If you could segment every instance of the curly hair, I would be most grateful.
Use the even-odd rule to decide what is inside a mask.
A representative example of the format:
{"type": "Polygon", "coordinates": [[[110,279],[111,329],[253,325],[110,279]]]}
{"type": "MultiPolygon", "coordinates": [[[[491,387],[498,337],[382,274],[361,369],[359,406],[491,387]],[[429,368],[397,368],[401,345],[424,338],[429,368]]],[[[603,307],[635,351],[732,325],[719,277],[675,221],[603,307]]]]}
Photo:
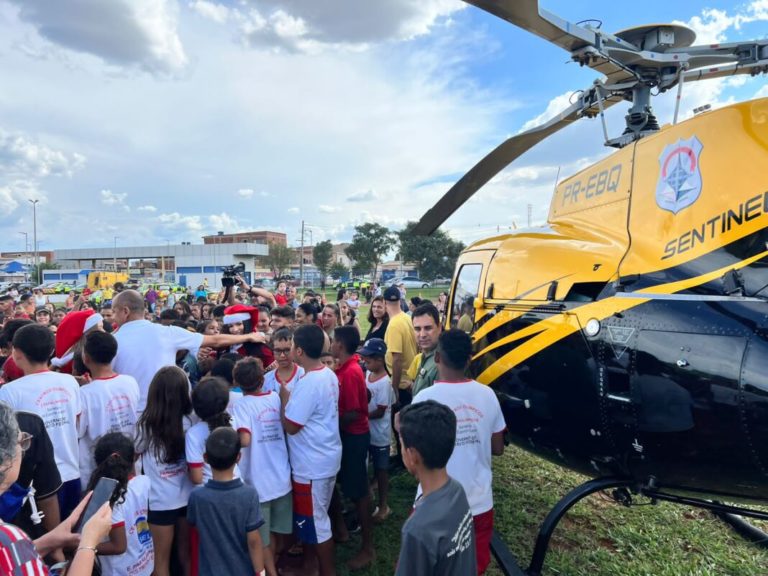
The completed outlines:
{"type": "Polygon", "coordinates": [[[0,402],[0,483],[5,482],[7,473],[12,465],[18,449],[18,443],[19,427],[13,409],[7,404],[0,402]]]}

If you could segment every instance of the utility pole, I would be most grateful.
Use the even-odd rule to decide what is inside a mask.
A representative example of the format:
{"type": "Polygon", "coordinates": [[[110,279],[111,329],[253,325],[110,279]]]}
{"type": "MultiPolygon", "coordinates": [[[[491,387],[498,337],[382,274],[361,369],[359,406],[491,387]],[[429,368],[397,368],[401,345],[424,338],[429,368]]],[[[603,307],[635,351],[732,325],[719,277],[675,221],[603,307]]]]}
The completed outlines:
{"type": "Polygon", "coordinates": [[[114,238],[114,242],[113,263],[113,272],[117,272],[116,254],[117,252],[117,241],[119,237],[115,236],[114,238]]]}
{"type": "Polygon", "coordinates": [[[302,219],[301,228],[300,255],[300,284],[303,288],[304,284],[304,245],[305,223],[302,219]]]}
{"type": "Polygon", "coordinates": [[[29,253],[28,232],[19,232],[19,234],[24,235],[25,239],[24,250],[24,259],[26,270],[24,275],[26,283],[28,281],[29,267],[29,253]]]}
{"type": "Polygon", "coordinates": [[[37,275],[36,282],[39,284],[41,280],[41,275],[39,271],[38,252],[38,248],[36,230],[36,204],[40,201],[37,199],[30,199],[28,200],[33,206],[33,238],[34,260],[34,264],[37,275]]]}

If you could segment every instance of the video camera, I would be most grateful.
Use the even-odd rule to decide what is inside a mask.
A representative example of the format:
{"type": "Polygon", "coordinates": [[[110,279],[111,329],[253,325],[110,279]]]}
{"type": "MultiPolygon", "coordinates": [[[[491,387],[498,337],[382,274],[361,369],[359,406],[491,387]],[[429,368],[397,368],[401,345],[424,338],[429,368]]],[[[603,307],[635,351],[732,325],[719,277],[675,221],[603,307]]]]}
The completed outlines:
{"type": "Polygon", "coordinates": [[[233,287],[235,283],[235,276],[243,274],[245,270],[245,265],[243,262],[239,262],[237,265],[233,265],[221,267],[222,277],[222,281],[221,279],[222,286],[226,288],[233,287]]]}

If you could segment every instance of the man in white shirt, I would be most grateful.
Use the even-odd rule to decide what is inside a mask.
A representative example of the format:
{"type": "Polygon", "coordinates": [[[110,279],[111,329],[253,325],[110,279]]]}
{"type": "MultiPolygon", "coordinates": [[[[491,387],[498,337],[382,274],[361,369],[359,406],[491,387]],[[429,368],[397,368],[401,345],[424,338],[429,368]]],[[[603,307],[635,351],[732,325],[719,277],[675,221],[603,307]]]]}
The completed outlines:
{"type": "Polygon", "coordinates": [[[471,338],[464,332],[455,328],[445,332],[439,337],[435,358],[438,368],[438,377],[432,386],[422,390],[413,399],[413,403],[433,400],[451,408],[456,415],[457,427],[455,447],[447,465],[448,474],[461,484],[466,494],[473,517],[477,552],[478,574],[483,575],[490,561],[490,541],[493,529],[493,505],[491,455],[503,455],[505,422],[496,394],[488,387],[464,376],[472,354],[471,338]]]}
{"type": "Polygon", "coordinates": [[[339,427],[339,383],[335,373],[321,363],[320,359],[324,344],[323,330],[316,325],[305,325],[298,328],[294,334],[292,345],[292,354],[295,362],[305,369],[305,375],[296,383],[292,392],[285,387],[280,388],[282,425],[288,436],[289,457],[293,475],[294,525],[298,537],[305,544],[303,573],[313,574],[319,566],[319,576],[335,576],[334,547],[328,511],[337,475],[341,462],[342,448],[339,427]]]}
{"type": "Polygon", "coordinates": [[[176,353],[181,350],[188,350],[194,355],[200,347],[221,348],[249,342],[264,343],[264,335],[255,332],[242,335],[205,335],[190,332],[180,327],[153,324],[144,318],[145,311],[144,300],[140,293],[134,290],[126,290],[116,295],[112,305],[115,323],[120,327],[114,334],[118,344],[118,351],[112,366],[116,372],[133,376],[138,383],[140,391],[139,413],[144,410],[149,386],[156,372],[162,367],[175,365],[176,353]]]}
{"type": "Polygon", "coordinates": [[[77,422],[81,412],[81,401],[79,384],[71,375],[48,371],[48,361],[54,350],[54,335],[46,326],[31,324],[22,327],[14,334],[12,355],[14,362],[25,375],[0,387],[0,401],[6,402],[16,411],[24,410],[36,414],[42,418],[54,449],[54,456],[62,481],[62,486],[58,493],[61,517],[66,518],[78,504],[81,492],[78,459],[78,443],[77,422]]]}
{"type": "Polygon", "coordinates": [[[83,361],[90,374],[90,381],[81,388],[82,413],[79,422],[79,460],[82,489],[86,489],[96,464],[93,453],[96,443],[101,436],[111,432],[119,432],[131,438],[136,436],[137,411],[140,393],[136,380],[131,376],[114,372],[111,365],[117,351],[117,342],[111,334],[95,330],[87,335],[83,352],[83,361]]]}

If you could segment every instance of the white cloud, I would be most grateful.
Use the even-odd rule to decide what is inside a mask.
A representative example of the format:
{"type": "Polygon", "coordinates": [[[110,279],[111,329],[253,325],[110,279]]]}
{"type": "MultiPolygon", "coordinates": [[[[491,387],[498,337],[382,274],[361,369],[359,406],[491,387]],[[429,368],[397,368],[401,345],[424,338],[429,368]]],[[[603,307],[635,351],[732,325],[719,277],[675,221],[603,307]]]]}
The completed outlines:
{"type": "Polygon", "coordinates": [[[177,212],[160,214],[156,219],[164,226],[162,227],[173,231],[190,232],[201,232],[204,228],[200,216],[184,216],[177,212]]]}
{"type": "Polygon", "coordinates": [[[291,207],[287,209],[287,213],[292,214],[298,214],[300,211],[299,207],[291,207]]]}
{"type": "Polygon", "coordinates": [[[370,190],[358,192],[347,196],[346,201],[351,202],[365,202],[377,200],[381,197],[374,189],[368,189],[370,190]]]}
{"type": "Polygon", "coordinates": [[[148,212],[153,213],[157,211],[156,207],[152,205],[145,205],[137,207],[139,208],[136,209],[141,212],[148,212]]]}
{"type": "Polygon", "coordinates": [[[117,207],[127,212],[130,211],[130,207],[125,204],[125,201],[127,197],[127,193],[120,193],[114,192],[108,189],[103,189],[100,193],[102,205],[103,204],[107,206],[117,207]]]}
{"type": "Polygon", "coordinates": [[[177,31],[178,3],[174,0],[111,0],[102,2],[90,0],[9,0],[19,6],[19,17],[35,27],[40,35],[52,42],[69,49],[97,56],[107,62],[121,66],[135,66],[153,73],[176,73],[186,67],[188,61],[177,31]]]}
{"type": "Polygon", "coordinates": [[[66,153],[38,143],[26,135],[10,133],[0,129],[0,168],[4,176],[15,175],[31,178],[41,178],[53,175],[70,177],[85,165],[85,157],[77,153],[66,153]]]}
{"type": "Polygon", "coordinates": [[[322,204],[318,206],[318,211],[322,213],[329,214],[330,214],[334,213],[338,211],[338,208],[333,206],[322,204]]]}
{"type": "Polygon", "coordinates": [[[230,11],[228,7],[224,5],[204,0],[193,0],[189,5],[192,10],[204,17],[217,23],[222,24],[226,22],[230,15],[230,11]]]}
{"type": "Polygon", "coordinates": [[[768,84],[767,84],[763,86],[755,93],[754,98],[759,98],[768,97],[768,84]]]}
{"type": "Polygon", "coordinates": [[[519,132],[522,132],[531,129],[549,120],[554,117],[572,104],[574,96],[573,91],[569,91],[550,100],[545,110],[541,113],[524,124],[519,132]]]}
{"type": "Polygon", "coordinates": [[[701,15],[694,16],[686,22],[674,21],[687,25],[697,33],[696,44],[708,44],[721,43],[727,39],[727,31],[732,28],[738,30],[745,24],[761,21],[768,21],[768,0],[754,0],[731,14],[724,10],[709,8],[702,9],[701,15]]]}
{"type": "Polygon", "coordinates": [[[240,189],[237,191],[237,195],[241,197],[241,198],[248,199],[252,198],[254,194],[254,190],[252,189],[240,189]]]}
{"type": "Polygon", "coordinates": [[[0,186],[0,216],[5,217],[10,215],[15,211],[19,204],[14,195],[10,187],[6,186],[0,186]]]}
{"type": "MultiPolygon", "coordinates": [[[[253,46],[271,48],[293,52],[317,52],[326,47],[364,49],[371,44],[392,40],[406,40],[427,34],[442,20],[465,6],[457,0],[421,0],[417,2],[409,0],[325,0],[319,10],[317,0],[252,0],[249,4],[250,8],[232,9],[226,13],[236,22],[246,44],[253,46]]],[[[222,22],[227,19],[223,16],[222,4],[203,8],[209,17],[222,22]],[[216,16],[210,14],[215,10],[216,16]]]]}
{"type": "Polygon", "coordinates": [[[208,216],[209,227],[216,231],[223,231],[226,233],[230,233],[243,231],[244,229],[234,218],[225,212],[218,214],[212,214],[208,216]]]}

